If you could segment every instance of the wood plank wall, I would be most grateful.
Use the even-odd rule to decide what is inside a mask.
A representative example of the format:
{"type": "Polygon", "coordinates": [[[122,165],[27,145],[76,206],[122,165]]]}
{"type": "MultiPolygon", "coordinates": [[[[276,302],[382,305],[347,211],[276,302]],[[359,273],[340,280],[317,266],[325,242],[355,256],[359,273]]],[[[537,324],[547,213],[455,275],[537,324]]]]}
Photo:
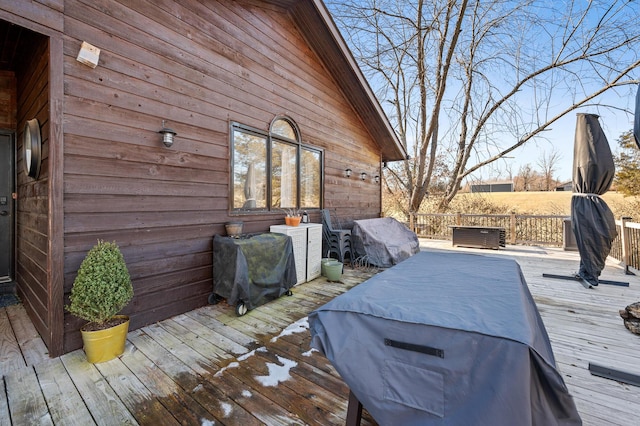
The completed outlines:
{"type": "Polygon", "coordinates": [[[48,162],[49,140],[49,94],[48,86],[49,60],[47,38],[33,35],[29,44],[29,51],[21,57],[16,65],[17,89],[17,190],[18,194],[17,211],[17,264],[16,271],[17,291],[34,324],[45,340],[49,334],[48,305],[48,211],[49,196],[48,189],[49,166],[48,162]],[[23,131],[26,121],[36,117],[40,124],[42,143],[42,164],[39,177],[36,181],[26,175],[24,161],[24,148],[22,143],[23,131]]]}
{"type": "Polygon", "coordinates": [[[15,73],[12,71],[8,71],[0,70],[0,128],[14,131],[16,128],[17,112],[16,89],[16,82],[15,73]]]}
{"type": "MultiPolygon", "coordinates": [[[[64,29],[63,49],[64,95],[64,283],[65,303],[82,258],[99,237],[120,244],[134,282],[135,298],[124,312],[131,315],[133,329],[205,304],[212,287],[211,239],[215,233],[224,233],[224,223],[229,219],[229,122],[235,121],[265,130],[274,116],[287,113],[299,126],[304,142],[325,150],[325,206],[343,217],[377,217],[380,212],[380,185],[356,178],[362,170],[371,177],[380,173],[380,153],[371,134],[336,85],[328,66],[319,61],[284,8],[253,1],[209,0],[66,0],[53,8],[64,13],[64,27],[57,20],[52,29],[64,29]],[[94,70],[75,61],[82,40],[101,48],[100,62],[94,70]],[[173,148],[162,146],[158,132],[163,120],[178,133],[173,148]],[[345,168],[353,169],[351,180],[342,176],[345,168]]],[[[47,204],[46,186],[27,182],[23,175],[18,181],[31,197],[25,198],[22,228],[34,231],[21,237],[20,249],[34,253],[25,259],[21,272],[29,286],[25,296],[34,307],[36,326],[45,327],[41,322],[46,262],[46,219],[41,216],[47,204]]],[[[282,223],[282,213],[241,216],[247,232],[267,231],[270,224],[282,223]]],[[[80,347],[79,320],[64,313],[64,352],[80,347]]],[[[10,13],[29,14],[27,2],[18,2],[10,13]]],[[[43,137],[50,130],[43,116],[43,137]]],[[[312,219],[319,222],[319,213],[312,212],[312,219]]],[[[41,171],[46,181],[47,163],[41,171]]]]}

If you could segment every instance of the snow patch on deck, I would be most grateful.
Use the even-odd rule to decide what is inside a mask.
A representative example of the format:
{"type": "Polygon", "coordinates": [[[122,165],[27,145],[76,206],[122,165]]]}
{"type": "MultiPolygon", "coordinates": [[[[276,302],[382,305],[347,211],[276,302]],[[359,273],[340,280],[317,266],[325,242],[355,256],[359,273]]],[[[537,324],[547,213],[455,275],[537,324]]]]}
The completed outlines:
{"type": "Polygon", "coordinates": [[[220,402],[220,406],[222,411],[223,411],[223,417],[226,418],[230,417],[232,413],[233,409],[231,404],[224,402],[220,402]]]}
{"type": "Polygon", "coordinates": [[[265,387],[273,387],[284,381],[291,379],[291,377],[289,373],[290,369],[298,365],[297,362],[284,358],[278,355],[276,355],[281,365],[270,363],[266,363],[269,373],[267,376],[255,376],[255,379],[265,387]]]}
{"type": "Polygon", "coordinates": [[[315,352],[320,352],[312,347],[309,351],[302,353],[302,356],[309,357],[315,352]]]}
{"type": "Polygon", "coordinates": [[[272,338],[271,341],[272,343],[277,341],[281,337],[282,337],[296,333],[301,333],[307,331],[309,327],[308,317],[304,317],[299,320],[285,328],[278,336],[272,338]]]}

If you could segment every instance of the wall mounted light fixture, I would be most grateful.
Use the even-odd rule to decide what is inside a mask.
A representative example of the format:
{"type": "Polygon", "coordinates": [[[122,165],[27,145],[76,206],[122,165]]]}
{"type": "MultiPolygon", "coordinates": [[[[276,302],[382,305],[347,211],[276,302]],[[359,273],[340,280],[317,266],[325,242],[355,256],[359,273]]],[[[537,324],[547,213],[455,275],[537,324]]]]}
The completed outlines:
{"type": "Polygon", "coordinates": [[[364,181],[366,179],[367,175],[365,172],[362,172],[360,175],[360,179],[364,181]]]}
{"type": "Polygon", "coordinates": [[[351,177],[352,171],[350,168],[346,168],[348,169],[345,169],[345,175],[347,178],[351,177]]]}
{"type": "Polygon", "coordinates": [[[172,146],[174,141],[174,136],[178,134],[172,129],[165,126],[165,120],[163,120],[162,123],[162,129],[157,132],[163,135],[163,141],[164,145],[168,148],[172,146]]]}
{"type": "Polygon", "coordinates": [[[379,175],[375,175],[374,177],[374,181],[376,184],[380,182],[380,177],[379,175]]]}

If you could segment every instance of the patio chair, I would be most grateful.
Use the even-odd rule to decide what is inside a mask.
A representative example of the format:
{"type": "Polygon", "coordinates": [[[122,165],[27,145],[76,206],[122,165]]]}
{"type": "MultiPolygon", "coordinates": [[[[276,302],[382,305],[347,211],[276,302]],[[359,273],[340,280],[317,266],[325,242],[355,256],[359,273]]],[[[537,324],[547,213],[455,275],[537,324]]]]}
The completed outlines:
{"type": "Polygon", "coordinates": [[[337,260],[344,263],[347,256],[349,258],[349,262],[353,262],[353,255],[351,245],[351,231],[347,229],[333,229],[330,212],[324,208],[321,212],[323,231],[323,253],[330,257],[336,256],[337,260]]]}

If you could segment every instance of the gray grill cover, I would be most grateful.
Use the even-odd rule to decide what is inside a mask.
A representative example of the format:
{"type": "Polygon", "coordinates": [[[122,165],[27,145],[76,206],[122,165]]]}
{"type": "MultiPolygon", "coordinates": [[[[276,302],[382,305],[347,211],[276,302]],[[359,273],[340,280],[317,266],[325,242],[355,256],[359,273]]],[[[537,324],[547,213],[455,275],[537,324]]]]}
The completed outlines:
{"type": "Polygon", "coordinates": [[[399,263],[420,251],[417,235],[395,219],[391,218],[375,218],[377,219],[355,220],[352,232],[352,246],[356,253],[356,257],[366,256],[369,263],[379,267],[387,268],[399,263]]]}
{"type": "Polygon", "coordinates": [[[512,260],[477,255],[422,252],[350,290],[310,314],[311,346],[325,354],[362,404],[380,425],[531,425],[582,424],[574,403],[556,367],[548,336],[518,264],[512,260]],[[413,349],[403,349],[385,343],[385,339],[415,345],[413,349]],[[444,357],[419,352],[441,350],[444,357]]]}
{"type": "Polygon", "coordinates": [[[213,293],[227,299],[228,304],[235,305],[242,300],[248,309],[252,309],[285,294],[297,281],[292,240],[290,236],[274,233],[266,233],[247,238],[237,239],[215,235],[213,241],[213,293]]]}

